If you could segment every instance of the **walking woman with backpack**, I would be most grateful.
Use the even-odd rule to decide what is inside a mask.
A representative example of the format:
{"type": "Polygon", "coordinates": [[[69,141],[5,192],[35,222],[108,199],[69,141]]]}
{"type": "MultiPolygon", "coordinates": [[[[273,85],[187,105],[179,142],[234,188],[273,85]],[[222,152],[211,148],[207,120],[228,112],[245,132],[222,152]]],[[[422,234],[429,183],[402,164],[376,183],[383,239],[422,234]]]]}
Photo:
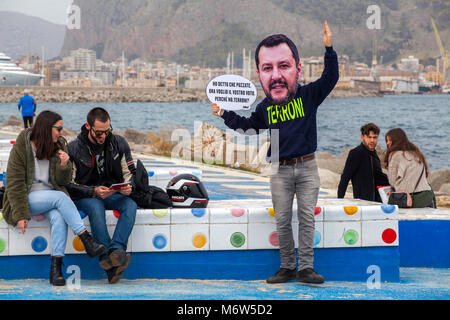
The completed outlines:
{"type": "Polygon", "coordinates": [[[3,202],[3,215],[7,223],[18,227],[24,234],[31,216],[43,214],[50,221],[51,229],[51,256],[50,283],[56,286],[65,286],[65,280],[61,271],[62,260],[65,252],[67,237],[67,225],[80,238],[88,255],[92,258],[103,253],[107,249],[102,245],[98,244],[87,230],[74,203],[69,196],[65,187],[71,180],[72,172],[72,165],[67,152],[67,142],[61,134],[63,124],[61,116],[54,112],[46,110],[39,114],[33,127],[23,130],[18,136],[9,156],[6,178],[6,187],[3,202]]]}
{"type": "Polygon", "coordinates": [[[390,202],[394,197],[393,193],[403,193],[407,195],[409,204],[404,207],[420,208],[429,207],[436,208],[436,200],[431,187],[427,180],[429,169],[425,157],[416,145],[409,140],[405,132],[400,128],[395,128],[388,131],[385,135],[387,150],[385,158],[385,164],[388,171],[389,184],[393,187],[395,192],[391,192],[390,202]]]}

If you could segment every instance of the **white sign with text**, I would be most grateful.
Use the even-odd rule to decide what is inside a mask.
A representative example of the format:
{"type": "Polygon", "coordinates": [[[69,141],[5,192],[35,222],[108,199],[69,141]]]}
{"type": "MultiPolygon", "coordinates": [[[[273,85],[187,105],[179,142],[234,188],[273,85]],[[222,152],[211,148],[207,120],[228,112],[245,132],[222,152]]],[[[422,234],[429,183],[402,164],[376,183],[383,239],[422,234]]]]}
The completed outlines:
{"type": "Polygon", "coordinates": [[[221,109],[228,110],[248,110],[255,101],[257,97],[257,91],[255,85],[247,79],[238,75],[221,75],[211,80],[206,87],[206,93],[208,98],[212,103],[216,103],[221,109]]]}

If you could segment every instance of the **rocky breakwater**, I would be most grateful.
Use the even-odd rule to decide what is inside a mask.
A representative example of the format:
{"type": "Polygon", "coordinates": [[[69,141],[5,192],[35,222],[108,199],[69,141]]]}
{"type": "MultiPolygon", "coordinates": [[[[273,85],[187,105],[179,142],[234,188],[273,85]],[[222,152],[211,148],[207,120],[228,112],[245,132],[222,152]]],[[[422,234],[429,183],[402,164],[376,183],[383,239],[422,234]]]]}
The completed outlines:
{"type": "MultiPolygon", "coordinates": [[[[234,137],[223,131],[207,123],[202,123],[191,140],[184,140],[175,144],[165,143],[161,143],[161,136],[156,137],[159,145],[164,146],[165,152],[177,157],[245,170],[252,171],[266,176],[270,176],[270,165],[266,160],[266,155],[269,144],[269,139],[260,139],[257,145],[246,143],[237,143],[234,137]]],[[[318,152],[317,157],[321,187],[329,190],[337,195],[337,190],[341,175],[343,171],[348,154],[353,147],[344,150],[336,156],[326,152],[318,152]]],[[[436,195],[438,206],[450,208],[450,169],[442,169],[440,170],[431,171],[428,179],[436,195]]],[[[377,145],[377,152],[383,164],[386,151],[377,145]]],[[[346,197],[353,198],[351,181],[347,189],[346,197]]],[[[143,135],[141,139],[149,138],[149,143],[152,144],[149,134],[143,135]]],[[[387,169],[383,169],[385,173],[387,169]]]]}
{"type": "MultiPolygon", "coordinates": [[[[35,98],[37,102],[69,102],[103,102],[107,101],[112,102],[186,102],[207,101],[205,89],[173,88],[168,88],[164,87],[158,88],[131,88],[109,87],[31,87],[31,95],[35,98]]],[[[333,98],[358,97],[369,97],[382,96],[379,92],[371,90],[366,90],[334,89],[331,93],[329,97],[333,98]]],[[[25,87],[6,87],[0,86],[0,102],[17,103],[23,95],[25,87]]],[[[257,100],[265,99],[263,90],[259,87],[257,100]]]]}
{"type": "MultiPolygon", "coordinates": [[[[155,154],[227,167],[249,171],[266,176],[270,176],[270,165],[265,158],[269,143],[268,139],[259,140],[259,146],[246,143],[235,143],[235,138],[227,133],[207,123],[202,123],[192,138],[189,134],[183,137],[178,134],[173,134],[176,128],[165,127],[156,132],[151,131],[143,132],[129,127],[124,132],[116,131],[114,132],[125,137],[134,153],[155,154]]],[[[337,194],[337,189],[348,154],[351,148],[347,148],[336,156],[326,152],[317,152],[317,158],[321,183],[321,187],[337,194]]],[[[450,208],[450,169],[431,170],[428,180],[436,195],[438,207],[450,208]]],[[[18,134],[23,128],[23,122],[16,117],[12,116],[0,124],[0,131],[18,134]]],[[[64,128],[63,134],[69,142],[76,137],[77,132],[64,128]]],[[[378,146],[377,152],[383,162],[385,151],[378,146]]],[[[352,198],[352,187],[350,181],[347,191],[346,197],[352,198]]]]}
{"type": "MultiPolygon", "coordinates": [[[[112,87],[92,88],[70,87],[31,87],[31,95],[39,102],[103,102],[107,101],[114,102],[189,102],[206,100],[206,95],[205,90],[180,88],[128,88],[112,87]]],[[[0,102],[17,102],[23,95],[25,87],[0,87],[0,102]]]]}

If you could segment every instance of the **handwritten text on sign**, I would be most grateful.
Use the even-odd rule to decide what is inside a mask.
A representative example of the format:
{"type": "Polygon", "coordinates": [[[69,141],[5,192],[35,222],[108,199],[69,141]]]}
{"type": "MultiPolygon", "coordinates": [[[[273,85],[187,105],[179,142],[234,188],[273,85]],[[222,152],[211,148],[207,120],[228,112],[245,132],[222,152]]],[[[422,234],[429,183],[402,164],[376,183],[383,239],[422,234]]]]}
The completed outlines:
{"type": "Polygon", "coordinates": [[[223,75],[215,78],[208,83],[206,90],[207,96],[212,103],[216,103],[221,109],[228,110],[232,110],[249,109],[256,99],[257,95],[257,90],[253,83],[247,79],[238,75],[223,75]]]}

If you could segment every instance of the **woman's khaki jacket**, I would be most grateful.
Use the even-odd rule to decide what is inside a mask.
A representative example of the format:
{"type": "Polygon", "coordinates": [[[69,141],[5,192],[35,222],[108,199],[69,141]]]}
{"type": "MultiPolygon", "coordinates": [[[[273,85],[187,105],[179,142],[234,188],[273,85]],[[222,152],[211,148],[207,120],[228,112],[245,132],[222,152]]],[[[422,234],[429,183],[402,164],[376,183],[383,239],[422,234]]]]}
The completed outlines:
{"type": "MultiPolygon", "coordinates": [[[[35,162],[30,140],[31,132],[31,128],[27,128],[20,133],[10,153],[7,169],[5,193],[3,199],[3,206],[2,213],[6,222],[11,225],[16,226],[17,222],[21,220],[30,220],[31,218],[29,211],[28,195],[32,185],[35,173],[35,162]]],[[[72,173],[72,164],[70,160],[64,167],[60,166],[59,150],[62,150],[67,153],[67,141],[61,136],[58,142],[63,148],[57,150],[51,158],[49,165],[49,180],[56,190],[65,192],[68,196],[67,188],[63,187],[70,182],[72,173]]]]}

